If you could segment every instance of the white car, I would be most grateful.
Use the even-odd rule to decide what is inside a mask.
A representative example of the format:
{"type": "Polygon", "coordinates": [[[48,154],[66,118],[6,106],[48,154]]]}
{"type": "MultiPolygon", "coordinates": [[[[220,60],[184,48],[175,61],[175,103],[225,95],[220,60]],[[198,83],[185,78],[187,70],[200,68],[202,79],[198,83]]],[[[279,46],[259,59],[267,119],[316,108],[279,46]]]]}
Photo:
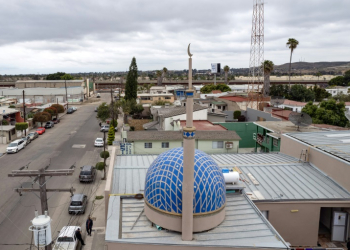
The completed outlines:
{"type": "Polygon", "coordinates": [[[16,153],[22,149],[25,148],[25,143],[23,139],[18,139],[20,140],[16,140],[10,143],[7,148],[6,152],[9,154],[10,153],[16,153]]]}
{"type": "Polygon", "coordinates": [[[70,250],[77,249],[77,248],[80,243],[78,239],[76,238],[75,233],[76,232],[78,228],[81,230],[81,228],[80,227],[76,226],[65,226],[59,231],[59,235],[57,239],[53,248],[55,250],[70,250]]]}
{"type": "Polygon", "coordinates": [[[73,111],[76,111],[78,109],[76,107],[72,106],[71,109],[72,107],[73,111]]]}
{"type": "Polygon", "coordinates": [[[103,138],[97,138],[94,143],[94,146],[98,147],[102,146],[100,147],[104,146],[104,143],[103,138]]]}

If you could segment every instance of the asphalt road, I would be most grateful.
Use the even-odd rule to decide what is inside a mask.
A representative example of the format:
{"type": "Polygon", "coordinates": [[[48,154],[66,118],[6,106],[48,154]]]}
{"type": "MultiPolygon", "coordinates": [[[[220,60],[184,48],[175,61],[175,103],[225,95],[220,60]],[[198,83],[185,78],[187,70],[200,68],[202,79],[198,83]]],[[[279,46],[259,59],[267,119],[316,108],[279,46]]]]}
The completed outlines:
{"type": "MultiPolygon", "coordinates": [[[[97,178],[93,184],[79,184],[78,177],[81,165],[93,165],[102,160],[98,155],[104,148],[95,148],[93,144],[94,140],[98,137],[103,137],[103,133],[99,132],[99,126],[94,109],[99,103],[77,106],[78,110],[72,114],[67,114],[63,116],[60,123],[51,129],[47,129],[45,133],[35,140],[24,149],[16,154],[6,155],[0,158],[0,249],[29,249],[29,245],[3,245],[6,244],[22,244],[31,243],[32,235],[28,229],[34,216],[34,211],[38,210],[41,215],[41,205],[38,193],[33,192],[29,193],[25,193],[21,196],[12,189],[22,187],[31,187],[32,180],[28,177],[21,178],[17,177],[11,178],[6,176],[13,170],[17,170],[21,167],[29,163],[29,169],[40,169],[50,164],[49,169],[66,169],[75,164],[76,168],[73,176],[57,177],[53,177],[47,181],[47,188],[67,188],[74,187],[77,193],[83,193],[88,195],[89,203],[85,215],[74,215],[72,216],[68,214],[68,207],[70,199],[70,193],[48,193],[48,198],[49,214],[52,220],[51,227],[53,238],[57,237],[57,231],[67,224],[84,226],[85,220],[92,208],[92,202],[95,197],[95,193],[97,186],[101,184],[102,172],[98,171],[97,178]],[[73,145],[84,145],[80,148],[73,148],[73,145]]],[[[108,102],[110,98],[108,94],[102,94],[102,100],[108,102]]],[[[38,184],[34,184],[33,188],[38,188],[38,184]]]]}

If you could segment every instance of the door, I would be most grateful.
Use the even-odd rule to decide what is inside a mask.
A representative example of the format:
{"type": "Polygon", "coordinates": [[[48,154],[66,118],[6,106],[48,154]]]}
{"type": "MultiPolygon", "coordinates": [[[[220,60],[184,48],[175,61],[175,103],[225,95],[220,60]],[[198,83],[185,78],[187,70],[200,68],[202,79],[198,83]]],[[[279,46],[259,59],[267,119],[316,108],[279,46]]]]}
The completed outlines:
{"type": "Polygon", "coordinates": [[[345,242],[346,241],[346,237],[347,217],[347,213],[338,211],[334,211],[333,214],[332,226],[332,230],[331,241],[345,242]]]}

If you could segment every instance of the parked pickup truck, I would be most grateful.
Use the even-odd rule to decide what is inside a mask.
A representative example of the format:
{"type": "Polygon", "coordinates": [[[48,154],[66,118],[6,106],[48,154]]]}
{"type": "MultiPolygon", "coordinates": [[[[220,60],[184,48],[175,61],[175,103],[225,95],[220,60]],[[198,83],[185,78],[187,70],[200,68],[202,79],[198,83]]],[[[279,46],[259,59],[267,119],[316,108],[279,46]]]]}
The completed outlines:
{"type": "Polygon", "coordinates": [[[81,229],[80,227],[76,226],[65,226],[59,231],[59,235],[57,239],[53,248],[55,250],[73,250],[78,249],[78,246],[80,246],[80,241],[76,238],[75,233],[78,228],[81,229]]]}

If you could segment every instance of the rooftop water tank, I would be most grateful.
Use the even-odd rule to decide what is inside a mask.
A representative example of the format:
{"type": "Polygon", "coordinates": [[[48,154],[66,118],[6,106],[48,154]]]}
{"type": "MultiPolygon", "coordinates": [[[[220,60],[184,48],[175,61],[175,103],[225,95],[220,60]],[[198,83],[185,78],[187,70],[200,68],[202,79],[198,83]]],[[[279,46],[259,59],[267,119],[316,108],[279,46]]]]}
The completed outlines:
{"type": "Polygon", "coordinates": [[[35,246],[44,247],[48,245],[52,242],[51,227],[50,222],[51,224],[51,218],[47,215],[47,211],[45,211],[45,215],[38,215],[38,211],[35,211],[35,215],[36,217],[31,221],[33,225],[29,227],[29,230],[34,232],[34,242],[35,246]]]}

